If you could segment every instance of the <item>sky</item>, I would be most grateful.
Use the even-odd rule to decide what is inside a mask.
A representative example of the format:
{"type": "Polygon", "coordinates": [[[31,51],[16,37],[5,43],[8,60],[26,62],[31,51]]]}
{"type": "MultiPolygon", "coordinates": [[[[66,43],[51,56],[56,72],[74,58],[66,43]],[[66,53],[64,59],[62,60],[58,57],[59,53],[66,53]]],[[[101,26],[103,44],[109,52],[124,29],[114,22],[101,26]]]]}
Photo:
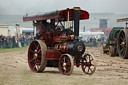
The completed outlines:
{"type": "Polygon", "coordinates": [[[77,7],[79,7],[84,10],[88,11],[90,13],[107,13],[124,14],[128,14],[128,0],[0,0],[0,15],[25,15],[27,12],[28,14],[33,13],[44,12],[53,11],[61,9],[77,7]]]}

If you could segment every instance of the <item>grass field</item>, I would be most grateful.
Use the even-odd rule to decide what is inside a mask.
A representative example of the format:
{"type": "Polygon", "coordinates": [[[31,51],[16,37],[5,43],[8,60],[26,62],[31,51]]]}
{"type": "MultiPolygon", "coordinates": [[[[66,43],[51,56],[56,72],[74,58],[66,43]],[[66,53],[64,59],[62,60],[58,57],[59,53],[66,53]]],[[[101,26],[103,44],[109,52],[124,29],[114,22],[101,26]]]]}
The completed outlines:
{"type": "Polygon", "coordinates": [[[3,53],[16,51],[22,51],[28,49],[28,46],[25,47],[15,48],[1,49],[0,48],[0,53],[3,53]]]}

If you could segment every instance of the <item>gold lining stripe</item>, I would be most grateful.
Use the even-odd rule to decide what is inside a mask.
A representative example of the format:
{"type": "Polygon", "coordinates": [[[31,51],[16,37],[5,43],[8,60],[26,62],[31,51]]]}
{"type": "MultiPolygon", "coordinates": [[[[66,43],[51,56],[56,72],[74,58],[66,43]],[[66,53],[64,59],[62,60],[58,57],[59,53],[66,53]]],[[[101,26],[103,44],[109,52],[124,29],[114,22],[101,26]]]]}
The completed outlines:
{"type": "Polygon", "coordinates": [[[80,7],[74,7],[73,10],[80,10],[80,7]]]}

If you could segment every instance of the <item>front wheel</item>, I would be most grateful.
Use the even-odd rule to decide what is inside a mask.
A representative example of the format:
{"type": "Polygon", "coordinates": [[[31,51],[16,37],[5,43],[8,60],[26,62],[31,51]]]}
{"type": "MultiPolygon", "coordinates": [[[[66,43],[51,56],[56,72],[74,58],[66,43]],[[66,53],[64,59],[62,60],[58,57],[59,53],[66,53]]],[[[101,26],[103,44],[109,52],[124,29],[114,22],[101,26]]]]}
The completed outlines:
{"type": "Polygon", "coordinates": [[[110,57],[116,56],[115,55],[115,50],[114,46],[110,46],[109,49],[109,53],[110,57]]]}
{"type": "Polygon", "coordinates": [[[96,68],[96,61],[93,55],[87,54],[85,54],[82,59],[82,63],[81,68],[82,66],[82,71],[86,74],[91,75],[95,72],[96,68]]]}
{"type": "Polygon", "coordinates": [[[104,54],[108,52],[108,48],[107,48],[106,44],[104,44],[102,45],[103,51],[104,54]]]}
{"type": "Polygon", "coordinates": [[[74,64],[72,56],[68,54],[64,54],[60,57],[59,64],[59,69],[62,74],[66,75],[70,75],[72,73],[74,66],[74,64]]]}

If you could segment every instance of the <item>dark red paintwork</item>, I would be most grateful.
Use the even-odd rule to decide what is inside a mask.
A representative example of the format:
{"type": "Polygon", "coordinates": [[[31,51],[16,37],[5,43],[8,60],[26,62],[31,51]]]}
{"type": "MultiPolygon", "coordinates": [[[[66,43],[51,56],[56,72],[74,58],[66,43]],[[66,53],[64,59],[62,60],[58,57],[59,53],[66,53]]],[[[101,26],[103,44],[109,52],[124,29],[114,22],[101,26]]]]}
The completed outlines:
{"type": "MultiPolygon", "coordinates": [[[[68,13],[67,12],[69,11],[70,20],[69,18],[70,21],[74,20],[74,13],[73,9],[66,9],[64,10],[55,11],[48,13],[42,14],[32,15],[34,16],[28,15],[27,15],[23,17],[23,21],[30,21],[41,20],[54,19],[55,19],[57,22],[59,17],[60,18],[62,22],[63,21],[67,21],[67,15],[68,13]]],[[[80,10],[80,20],[87,19],[89,19],[89,13],[88,12],[84,10],[80,10]]]]}
{"type": "Polygon", "coordinates": [[[46,59],[49,60],[59,60],[60,56],[62,55],[60,51],[51,50],[47,50],[46,53],[46,59]]]}

